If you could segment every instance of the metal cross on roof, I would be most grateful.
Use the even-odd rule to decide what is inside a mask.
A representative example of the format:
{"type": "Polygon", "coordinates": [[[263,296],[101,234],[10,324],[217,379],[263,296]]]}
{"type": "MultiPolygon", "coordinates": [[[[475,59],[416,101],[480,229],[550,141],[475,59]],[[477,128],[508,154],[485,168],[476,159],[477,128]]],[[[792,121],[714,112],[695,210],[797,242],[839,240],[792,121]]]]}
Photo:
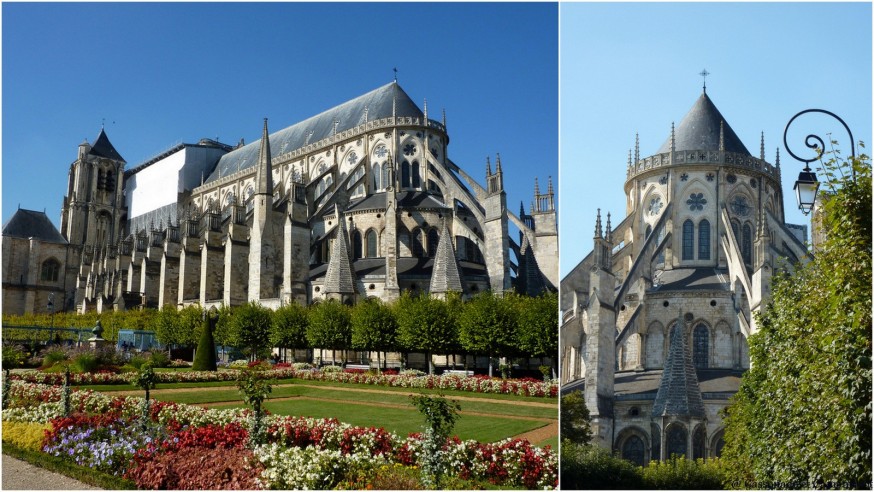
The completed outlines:
{"type": "Polygon", "coordinates": [[[703,77],[703,89],[706,94],[706,76],[711,74],[705,70],[707,69],[703,69],[702,72],[698,73],[703,77]]]}

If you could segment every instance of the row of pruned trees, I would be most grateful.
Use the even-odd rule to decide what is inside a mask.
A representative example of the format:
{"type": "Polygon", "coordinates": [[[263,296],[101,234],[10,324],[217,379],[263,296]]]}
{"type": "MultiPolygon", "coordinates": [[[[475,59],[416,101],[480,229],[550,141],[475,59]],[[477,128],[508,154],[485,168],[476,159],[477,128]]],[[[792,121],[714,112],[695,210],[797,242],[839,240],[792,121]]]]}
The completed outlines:
{"type": "MultiPolygon", "coordinates": [[[[444,300],[423,296],[403,296],[394,303],[386,304],[376,299],[369,299],[351,307],[334,301],[320,302],[308,307],[290,304],[274,311],[254,303],[232,308],[220,308],[213,335],[217,345],[236,346],[254,358],[267,356],[274,347],[284,350],[321,348],[334,352],[352,350],[376,352],[378,361],[388,352],[425,352],[432,373],[431,355],[470,354],[490,357],[490,374],[493,359],[501,357],[550,357],[555,364],[558,346],[558,316],[557,295],[552,293],[537,297],[526,297],[509,294],[501,298],[487,291],[465,302],[455,295],[444,300]]],[[[202,312],[197,305],[180,310],[170,307],[161,310],[156,317],[154,327],[158,340],[164,344],[195,345],[200,337],[202,312]]]]}

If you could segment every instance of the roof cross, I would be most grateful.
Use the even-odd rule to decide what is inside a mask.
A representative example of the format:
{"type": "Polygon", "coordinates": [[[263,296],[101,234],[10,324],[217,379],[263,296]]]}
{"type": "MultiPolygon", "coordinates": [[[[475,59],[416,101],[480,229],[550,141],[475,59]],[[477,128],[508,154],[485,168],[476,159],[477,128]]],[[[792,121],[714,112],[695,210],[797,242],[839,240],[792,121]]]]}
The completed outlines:
{"type": "Polygon", "coordinates": [[[397,83],[397,75],[398,71],[396,67],[393,68],[394,76],[394,82],[397,83]]]}
{"type": "Polygon", "coordinates": [[[706,92],[706,76],[711,74],[705,70],[707,69],[703,69],[702,72],[698,73],[703,77],[703,90],[705,94],[706,92]]]}

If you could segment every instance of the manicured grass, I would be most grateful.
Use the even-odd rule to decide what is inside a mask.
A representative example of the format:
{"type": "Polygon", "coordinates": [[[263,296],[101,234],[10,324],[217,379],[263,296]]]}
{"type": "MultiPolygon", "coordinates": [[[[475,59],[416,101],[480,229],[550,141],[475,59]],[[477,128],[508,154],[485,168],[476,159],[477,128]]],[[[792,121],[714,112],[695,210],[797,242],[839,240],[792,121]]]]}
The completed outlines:
{"type": "MultiPolygon", "coordinates": [[[[321,401],[295,400],[265,402],[264,407],[274,414],[302,416],[320,418],[335,418],[342,422],[355,426],[368,427],[381,427],[402,436],[423,431],[424,420],[420,413],[411,406],[410,410],[362,405],[349,401],[333,403],[321,401]]],[[[474,439],[483,442],[493,442],[544,426],[544,422],[464,415],[460,415],[453,433],[463,440],[474,439]]],[[[228,408],[243,407],[242,403],[216,406],[220,408],[228,408]]]]}
{"type": "Polygon", "coordinates": [[[533,444],[539,447],[544,447],[548,445],[556,452],[558,452],[558,444],[559,440],[558,436],[554,436],[547,439],[533,444]]]}
{"type": "MultiPolygon", "coordinates": [[[[341,401],[380,403],[400,405],[409,405],[410,401],[408,395],[413,392],[405,394],[390,394],[355,392],[307,387],[295,385],[284,387],[274,387],[269,398],[277,398],[301,396],[341,401]]],[[[557,419],[558,415],[558,408],[548,408],[500,403],[484,401],[461,401],[461,406],[464,411],[472,412],[491,413],[503,415],[524,416],[557,419]]],[[[189,404],[198,404],[218,402],[241,402],[241,396],[237,390],[211,390],[161,394],[155,395],[156,399],[189,404]]]]}
{"type": "MultiPolygon", "coordinates": [[[[439,393],[449,396],[461,396],[473,398],[480,398],[494,400],[523,401],[541,403],[553,403],[558,409],[558,402],[556,398],[531,397],[514,395],[478,393],[467,391],[418,388],[404,388],[362,384],[342,383],[326,381],[314,381],[294,378],[274,381],[274,384],[296,384],[314,386],[320,386],[344,388],[357,388],[396,392],[404,395],[413,393],[422,394],[435,394],[439,393]]],[[[223,382],[194,382],[172,383],[158,383],[156,389],[188,388],[233,386],[237,384],[233,381],[225,381],[223,382]]],[[[102,392],[125,391],[136,389],[133,385],[125,384],[105,384],[101,385],[83,385],[78,387],[82,389],[89,389],[102,392]]]]}

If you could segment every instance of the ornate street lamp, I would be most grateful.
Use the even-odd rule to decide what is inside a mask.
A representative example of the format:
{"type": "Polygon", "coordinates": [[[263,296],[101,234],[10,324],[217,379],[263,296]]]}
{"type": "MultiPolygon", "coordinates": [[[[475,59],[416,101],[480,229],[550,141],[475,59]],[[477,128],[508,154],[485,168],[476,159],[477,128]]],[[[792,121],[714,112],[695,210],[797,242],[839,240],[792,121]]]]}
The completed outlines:
{"type": "Polygon", "coordinates": [[[796,118],[804,114],[814,112],[826,114],[836,119],[844,126],[850,137],[850,146],[852,157],[855,158],[855,145],[852,133],[846,123],[839,117],[833,113],[822,109],[807,109],[796,114],[788,122],[784,131],[784,146],[789,154],[797,160],[805,163],[805,168],[799,175],[794,187],[799,208],[804,215],[808,215],[814,206],[819,185],[816,174],[810,169],[808,164],[820,158],[825,148],[824,142],[819,136],[811,134],[805,138],[805,146],[816,151],[816,157],[809,159],[801,158],[791,151],[787,142],[787,136],[789,127],[796,118]]]}

